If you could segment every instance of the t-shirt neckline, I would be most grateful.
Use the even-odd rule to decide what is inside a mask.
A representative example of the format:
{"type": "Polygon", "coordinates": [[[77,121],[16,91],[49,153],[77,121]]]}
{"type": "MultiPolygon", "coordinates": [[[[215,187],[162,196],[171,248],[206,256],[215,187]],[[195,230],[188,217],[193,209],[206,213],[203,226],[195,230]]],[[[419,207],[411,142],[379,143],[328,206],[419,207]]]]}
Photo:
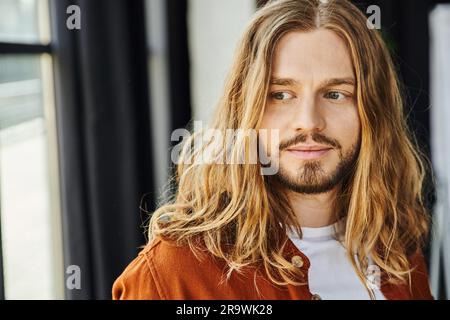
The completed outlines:
{"type": "MultiPolygon", "coordinates": [[[[336,235],[336,230],[338,230],[338,224],[340,223],[340,219],[339,221],[329,225],[321,227],[301,227],[302,235],[302,239],[330,239],[335,237],[336,235]]],[[[290,229],[288,229],[288,234],[290,238],[295,239],[299,239],[299,237],[296,232],[290,229]]]]}

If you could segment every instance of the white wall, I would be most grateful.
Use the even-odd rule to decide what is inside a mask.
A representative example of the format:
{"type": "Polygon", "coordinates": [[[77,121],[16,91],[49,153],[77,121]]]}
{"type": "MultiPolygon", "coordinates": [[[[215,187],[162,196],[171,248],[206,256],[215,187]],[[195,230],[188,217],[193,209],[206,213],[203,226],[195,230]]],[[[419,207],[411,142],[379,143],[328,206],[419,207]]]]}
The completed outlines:
{"type": "Polygon", "coordinates": [[[450,291],[450,178],[450,151],[449,147],[450,129],[448,124],[450,120],[450,99],[448,93],[450,86],[450,61],[449,57],[450,47],[450,5],[437,5],[430,15],[431,57],[431,121],[432,153],[433,165],[437,182],[437,201],[434,209],[433,236],[430,271],[431,285],[434,297],[438,297],[438,284],[443,280],[447,295],[450,291]],[[440,278],[440,266],[443,266],[444,279],[440,278]]]}
{"type": "Polygon", "coordinates": [[[209,118],[222,92],[225,78],[230,67],[236,45],[245,27],[256,8],[256,0],[190,0],[188,10],[189,48],[190,52],[192,105],[193,119],[205,121],[209,118]]]}

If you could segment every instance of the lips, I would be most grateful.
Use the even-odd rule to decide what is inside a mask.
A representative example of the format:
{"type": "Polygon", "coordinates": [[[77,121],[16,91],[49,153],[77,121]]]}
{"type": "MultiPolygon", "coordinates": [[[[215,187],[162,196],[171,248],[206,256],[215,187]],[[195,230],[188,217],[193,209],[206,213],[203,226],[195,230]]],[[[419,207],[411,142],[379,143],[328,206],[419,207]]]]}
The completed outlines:
{"type": "Polygon", "coordinates": [[[333,148],[325,147],[300,147],[296,148],[288,149],[287,151],[291,154],[297,158],[302,159],[312,159],[319,158],[327,154],[333,148]]]}

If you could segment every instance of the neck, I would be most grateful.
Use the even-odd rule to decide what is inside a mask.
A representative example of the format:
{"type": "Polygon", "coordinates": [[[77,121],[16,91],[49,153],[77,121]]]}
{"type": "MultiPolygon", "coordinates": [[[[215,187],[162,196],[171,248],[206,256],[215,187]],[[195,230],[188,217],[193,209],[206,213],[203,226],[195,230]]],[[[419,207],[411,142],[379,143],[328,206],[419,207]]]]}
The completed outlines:
{"type": "Polygon", "coordinates": [[[336,220],[337,216],[334,211],[334,202],[337,192],[337,188],[336,188],[326,193],[318,194],[302,194],[290,191],[288,193],[288,198],[291,206],[298,220],[301,227],[310,227],[314,228],[326,226],[333,224],[336,220]]]}

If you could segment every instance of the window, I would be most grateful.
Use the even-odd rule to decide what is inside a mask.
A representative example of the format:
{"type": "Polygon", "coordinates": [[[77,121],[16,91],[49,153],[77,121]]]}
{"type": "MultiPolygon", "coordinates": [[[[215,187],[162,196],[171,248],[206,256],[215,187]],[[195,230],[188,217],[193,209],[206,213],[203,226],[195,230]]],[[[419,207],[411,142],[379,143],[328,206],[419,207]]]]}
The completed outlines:
{"type": "Polygon", "coordinates": [[[3,286],[6,299],[59,299],[64,298],[62,246],[60,226],[60,210],[55,111],[53,95],[52,64],[50,40],[49,12],[47,0],[1,0],[0,5],[0,187],[1,243],[3,263],[3,286]]]}

